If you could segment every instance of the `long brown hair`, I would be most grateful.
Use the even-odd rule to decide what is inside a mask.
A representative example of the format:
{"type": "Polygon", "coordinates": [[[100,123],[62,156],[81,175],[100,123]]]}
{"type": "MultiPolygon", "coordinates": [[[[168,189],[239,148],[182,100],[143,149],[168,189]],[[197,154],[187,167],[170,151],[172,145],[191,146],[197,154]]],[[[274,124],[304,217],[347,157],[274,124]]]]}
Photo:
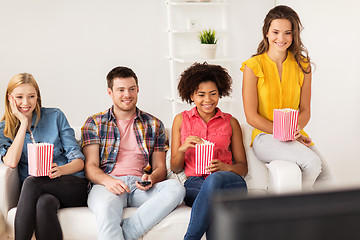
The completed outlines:
{"type": "Polygon", "coordinates": [[[5,121],[4,135],[10,139],[14,139],[20,126],[20,121],[12,112],[9,100],[9,96],[15,88],[22,84],[31,84],[35,88],[37,95],[37,101],[36,106],[34,110],[37,116],[35,124],[39,123],[41,112],[41,97],[39,88],[37,83],[32,75],[28,73],[20,73],[11,78],[8,84],[5,96],[5,112],[2,121],[5,121]]]}
{"type": "Polygon", "coordinates": [[[310,58],[308,54],[308,50],[306,48],[303,44],[300,37],[300,33],[303,29],[302,24],[298,15],[292,8],[283,5],[279,5],[270,10],[266,16],[264,20],[264,24],[262,29],[263,35],[263,39],[258,46],[257,53],[252,56],[256,56],[266,52],[269,50],[269,44],[267,36],[272,21],[278,19],[285,19],[290,21],[292,25],[292,29],[293,41],[288,49],[293,55],[297,63],[301,70],[305,73],[311,73],[311,68],[306,69],[301,63],[310,63],[310,58]]]}

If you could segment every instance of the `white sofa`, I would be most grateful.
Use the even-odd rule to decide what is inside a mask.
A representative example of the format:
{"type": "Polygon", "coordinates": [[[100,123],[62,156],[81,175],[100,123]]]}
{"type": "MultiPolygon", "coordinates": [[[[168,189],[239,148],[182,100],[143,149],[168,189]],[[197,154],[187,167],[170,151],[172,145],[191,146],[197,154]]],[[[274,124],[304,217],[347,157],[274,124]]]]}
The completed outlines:
{"type": "MultiPolygon", "coordinates": [[[[301,173],[297,165],[288,162],[280,161],[274,161],[268,166],[257,160],[250,146],[252,127],[244,123],[242,126],[244,142],[249,167],[249,171],[246,180],[248,187],[250,193],[257,193],[264,194],[269,190],[278,193],[301,190],[301,173]]],[[[1,222],[2,216],[5,220],[6,224],[6,232],[2,235],[1,239],[14,239],[14,220],[17,202],[20,190],[20,186],[17,169],[12,169],[6,166],[0,161],[0,215],[0,230],[2,229],[1,222]]],[[[97,239],[97,228],[95,216],[87,207],[80,207],[76,208],[59,209],[58,215],[65,240],[86,240],[97,239]]],[[[144,240],[149,239],[163,240],[174,239],[172,240],[183,239],[190,217],[191,208],[184,205],[180,205],[156,226],[143,237],[144,240]]],[[[168,167],[168,178],[178,178],[181,182],[185,180],[184,174],[174,174],[168,167]]],[[[130,216],[137,208],[126,208],[122,217],[130,216]]],[[[167,154],[167,166],[169,165],[170,159],[170,154],[167,154]]],[[[75,129],[77,138],[79,138],[79,128],[75,129]]],[[[327,181],[331,180],[331,175],[327,174],[327,181]]]]}

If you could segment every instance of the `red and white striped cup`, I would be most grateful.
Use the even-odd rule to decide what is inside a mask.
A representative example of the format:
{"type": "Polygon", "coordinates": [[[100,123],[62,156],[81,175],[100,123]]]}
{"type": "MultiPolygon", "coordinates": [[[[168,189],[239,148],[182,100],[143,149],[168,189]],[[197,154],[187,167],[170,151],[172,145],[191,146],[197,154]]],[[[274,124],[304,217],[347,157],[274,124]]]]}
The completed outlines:
{"type": "Polygon", "coordinates": [[[295,140],[295,134],[298,124],[298,117],[299,111],[294,109],[286,108],[284,109],[274,109],[273,116],[273,137],[280,140],[281,141],[291,141],[295,140]]]}
{"type": "Polygon", "coordinates": [[[196,144],[195,147],[195,174],[210,174],[206,171],[206,167],[210,165],[210,162],[213,158],[214,147],[214,143],[204,140],[203,139],[204,143],[202,144],[196,144]]]}
{"type": "Polygon", "coordinates": [[[53,154],[54,146],[53,144],[45,143],[37,143],[35,144],[29,143],[27,144],[28,152],[28,171],[29,175],[34,176],[49,176],[49,171],[53,162],[53,154]]]}

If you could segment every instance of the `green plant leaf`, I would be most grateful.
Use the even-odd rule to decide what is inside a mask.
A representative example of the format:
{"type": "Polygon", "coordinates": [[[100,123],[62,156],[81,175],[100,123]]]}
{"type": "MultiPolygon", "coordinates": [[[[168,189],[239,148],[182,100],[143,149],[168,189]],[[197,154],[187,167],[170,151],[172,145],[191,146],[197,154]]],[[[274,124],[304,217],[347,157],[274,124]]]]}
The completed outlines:
{"type": "Polygon", "coordinates": [[[216,37],[216,32],[214,30],[210,29],[205,29],[199,32],[199,39],[201,44],[216,44],[218,40],[216,37]]]}

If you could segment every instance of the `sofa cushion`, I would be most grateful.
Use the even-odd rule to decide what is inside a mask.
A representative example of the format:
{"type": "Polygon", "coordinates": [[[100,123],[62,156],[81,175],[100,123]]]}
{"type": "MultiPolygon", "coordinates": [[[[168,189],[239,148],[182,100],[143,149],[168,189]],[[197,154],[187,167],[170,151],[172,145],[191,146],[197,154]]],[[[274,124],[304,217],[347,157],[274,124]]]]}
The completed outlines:
{"type": "Polygon", "coordinates": [[[171,157],[171,149],[169,149],[166,154],[166,163],[167,175],[167,179],[178,179],[183,185],[187,178],[184,172],[184,168],[181,172],[177,173],[174,173],[171,169],[170,165],[171,157]]]}
{"type": "Polygon", "coordinates": [[[155,239],[162,240],[166,235],[166,239],[183,239],[187,229],[190,218],[191,212],[191,208],[183,204],[181,204],[158,224],[149,231],[143,238],[145,240],[155,239]]]}
{"type": "Polygon", "coordinates": [[[267,190],[268,186],[268,170],[266,167],[265,163],[257,159],[253,150],[250,146],[251,142],[251,138],[253,127],[247,124],[242,124],[241,126],[243,137],[243,142],[246,153],[247,160],[248,166],[248,174],[246,175],[245,180],[247,184],[248,189],[255,190],[260,190],[264,191],[267,190]]]}
{"type": "Polygon", "coordinates": [[[1,240],[1,236],[6,232],[6,223],[4,218],[2,214],[0,214],[0,238],[1,240]]]}
{"type": "MultiPolygon", "coordinates": [[[[66,208],[58,210],[58,216],[63,233],[63,238],[66,240],[70,239],[83,240],[97,240],[97,227],[95,215],[90,210],[88,207],[77,207],[75,208],[66,208]]],[[[143,237],[143,239],[163,239],[165,235],[167,239],[183,239],[185,233],[189,222],[191,212],[191,208],[183,204],[181,204],[143,237]]],[[[8,232],[10,239],[14,239],[14,220],[16,212],[16,208],[12,208],[8,213],[7,223],[8,225],[8,232]]],[[[133,207],[124,208],[123,218],[128,218],[138,209],[133,207]]]]}
{"type": "Polygon", "coordinates": [[[95,216],[88,207],[78,207],[74,208],[66,208],[58,210],[58,216],[61,226],[63,233],[63,239],[72,239],[87,240],[85,239],[93,240],[97,240],[97,225],[95,216]],[[77,230],[82,228],[82,231],[77,230]]]}

